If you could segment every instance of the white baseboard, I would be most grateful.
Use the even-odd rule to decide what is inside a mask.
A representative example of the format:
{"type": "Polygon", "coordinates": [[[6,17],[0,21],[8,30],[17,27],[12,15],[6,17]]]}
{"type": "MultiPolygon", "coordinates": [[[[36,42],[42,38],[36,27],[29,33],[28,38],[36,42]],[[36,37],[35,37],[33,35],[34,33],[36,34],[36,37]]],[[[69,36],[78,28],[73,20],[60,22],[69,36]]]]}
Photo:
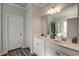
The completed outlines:
{"type": "Polygon", "coordinates": [[[28,46],[24,46],[21,48],[26,48],[28,46]]]}
{"type": "Polygon", "coordinates": [[[33,50],[29,51],[32,53],[30,54],[33,54],[33,50]]]}
{"type": "Polygon", "coordinates": [[[5,51],[5,52],[0,53],[0,56],[2,56],[2,55],[7,53],[9,51],[5,51]]]}

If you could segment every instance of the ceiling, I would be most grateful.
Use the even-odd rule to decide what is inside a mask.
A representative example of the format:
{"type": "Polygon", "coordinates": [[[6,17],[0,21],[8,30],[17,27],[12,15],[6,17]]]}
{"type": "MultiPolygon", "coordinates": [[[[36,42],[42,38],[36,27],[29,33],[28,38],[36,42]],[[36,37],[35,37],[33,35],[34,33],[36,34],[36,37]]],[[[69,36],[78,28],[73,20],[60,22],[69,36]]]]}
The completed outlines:
{"type": "MultiPolygon", "coordinates": [[[[43,7],[49,3],[31,3],[40,7],[43,7]]],[[[15,4],[22,7],[26,7],[29,3],[13,3],[15,4]]]]}
{"type": "MultiPolygon", "coordinates": [[[[43,7],[47,7],[49,5],[54,6],[52,5],[57,5],[57,6],[61,5],[63,7],[69,6],[71,3],[33,3],[33,4],[38,6],[42,8],[43,7]]],[[[26,7],[29,3],[13,3],[15,4],[22,7],[26,7]]]]}
{"type": "Polygon", "coordinates": [[[48,8],[49,8],[49,9],[53,7],[57,7],[61,9],[62,9],[72,4],[73,3],[50,3],[48,4],[41,9],[48,8]]]}
{"type": "Polygon", "coordinates": [[[47,3],[36,3],[34,4],[40,7],[43,7],[49,4],[47,3]]]}
{"type": "Polygon", "coordinates": [[[15,4],[22,7],[25,7],[29,4],[27,3],[13,3],[15,4]]]}

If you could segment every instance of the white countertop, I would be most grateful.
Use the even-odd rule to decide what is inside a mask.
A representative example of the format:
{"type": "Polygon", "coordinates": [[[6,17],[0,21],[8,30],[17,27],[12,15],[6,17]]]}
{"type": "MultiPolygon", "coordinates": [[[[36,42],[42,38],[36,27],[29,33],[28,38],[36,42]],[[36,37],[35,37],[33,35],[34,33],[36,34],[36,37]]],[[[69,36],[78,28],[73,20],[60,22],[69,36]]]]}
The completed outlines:
{"type": "Polygon", "coordinates": [[[43,37],[39,36],[38,38],[45,39],[47,42],[58,45],[68,48],[78,51],[79,51],[79,43],[77,44],[71,43],[73,42],[66,40],[68,41],[63,41],[59,40],[59,41],[54,39],[43,37]]]}

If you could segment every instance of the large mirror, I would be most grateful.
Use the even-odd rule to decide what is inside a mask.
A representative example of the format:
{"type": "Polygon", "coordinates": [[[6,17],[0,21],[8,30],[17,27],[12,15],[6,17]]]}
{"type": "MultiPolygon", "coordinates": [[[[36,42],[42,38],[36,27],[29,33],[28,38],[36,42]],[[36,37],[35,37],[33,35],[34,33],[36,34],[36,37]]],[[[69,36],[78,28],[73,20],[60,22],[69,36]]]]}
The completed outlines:
{"type": "Polygon", "coordinates": [[[53,23],[54,21],[55,25],[55,32],[56,36],[62,37],[60,36],[67,37],[71,37],[69,38],[78,37],[78,22],[79,22],[77,18],[77,14],[78,16],[77,11],[77,4],[72,4],[74,5],[71,5],[65,8],[60,12],[53,15],[44,15],[40,18],[42,19],[41,24],[42,22],[41,28],[42,26],[41,30],[42,34],[51,34],[51,23],[53,23]]]}

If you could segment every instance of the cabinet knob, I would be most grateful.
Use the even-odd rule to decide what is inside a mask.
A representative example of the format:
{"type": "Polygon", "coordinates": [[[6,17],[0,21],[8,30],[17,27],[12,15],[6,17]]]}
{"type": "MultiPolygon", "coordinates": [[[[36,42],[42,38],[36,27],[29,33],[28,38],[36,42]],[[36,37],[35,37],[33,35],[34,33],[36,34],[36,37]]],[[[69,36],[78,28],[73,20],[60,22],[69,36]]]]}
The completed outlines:
{"type": "Polygon", "coordinates": [[[20,33],[20,37],[21,36],[24,34],[20,33]]]}

